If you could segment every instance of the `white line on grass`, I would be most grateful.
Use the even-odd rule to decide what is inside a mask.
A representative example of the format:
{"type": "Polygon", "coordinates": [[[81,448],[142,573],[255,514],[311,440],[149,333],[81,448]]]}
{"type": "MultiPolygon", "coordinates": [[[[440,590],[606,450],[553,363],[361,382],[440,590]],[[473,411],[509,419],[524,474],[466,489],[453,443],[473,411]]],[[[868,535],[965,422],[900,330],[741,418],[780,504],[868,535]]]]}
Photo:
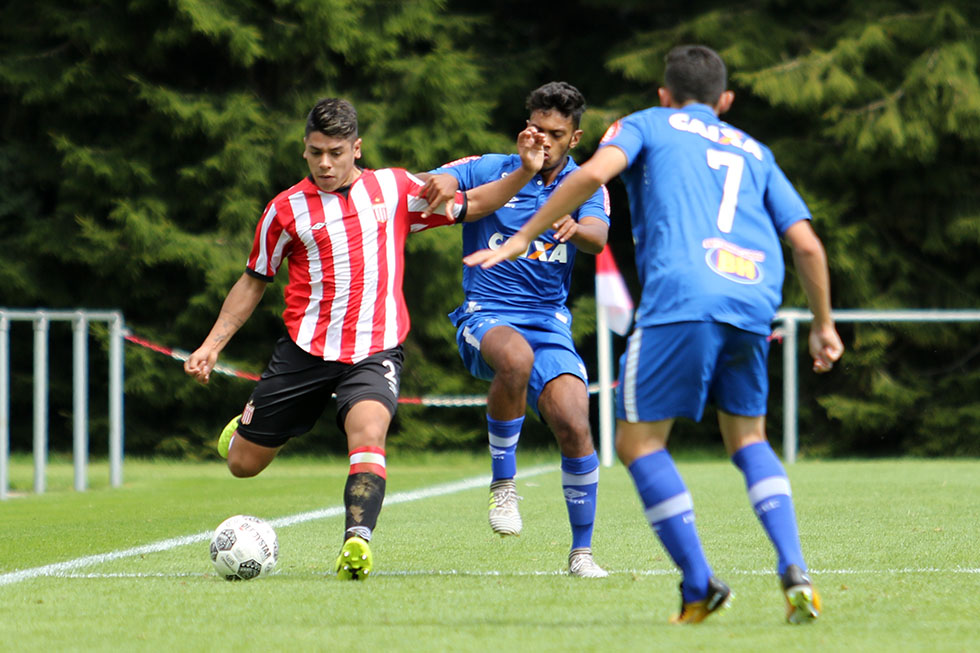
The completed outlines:
{"type": "MultiPolygon", "coordinates": [[[[71,576],[75,570],[120,559],[165,551],[207,540],[212,536],[212,530],[200,533],[168,539],[141,546],[78,558],[73,560],[38,567],[0,574],[0,586],[8,585],[44,576],[71,576]]],[[[452,494],[489,485],[490,478],[486,475],[420,489],[396,493],[386,497],[383,502],[386,507],[392,505],[452,494]]],[[[344,506],[335,506],[327,508],[269,520],[274,529],[344,514],[344,506]]],[[[556,464],[540,466],[521,471],[519,480],[558,470],[556,464]]]]}
{"type": "MultiPolygon", "coordinates": [[[[71,578],[132,578],[155,577],[167,578],[200,576],[196,573],[79,573],[75,570],[133,556],[161,552],[207,540],[212,536],[212,530],[200,533],[164,540],[145,545],[4,574],[0,574],[0,586],[7,585],[44,576],[71,578]]],[[[420,489],[396,493],[385,498],[384,505],[388,506],[442,496],[487,486],[490,479],[486,475],[420,489]]],[[[375,576],[425,576],[438,575],[461,576],[542,576],[567,574],[566,570],[517,572],[450,570],[392,570],[374,572],[375,576]]],[[[926,574],[939,573],[962,574],[980,574],[980,568],[929,568],[902,568],[882,570],[835,569],[811,570],[814,575],[892,574],[926,574]]],[[[338,516],[344,513],[342,505],[269,520],[274,529],[306,522],[338,516]]],[[[675,575],[675,569],[643,570],[614,570],[612,574],[629,574],[639,576],[675,575]]],[[[557,470],[556,465],[544,465],[521,472],[520,480],[557,470]]],[[[769,575],[773,570],[728,570],[731,575],[769,575]]]]}
{"type": "MultiPolygon", "coordinates": [[[[451,570],[391,570],[374,572],[372,576],[431,576],[492,577],[569,575],[567,569],[548,571],[508,571],[504,572],[493,570],[478,571],[449,569],[451,570]]],[[[932,568],[905,568],[903,569],[873,570],[845,569],[831,570],[809,570],[815,577],[825,575],[904,574],[920,573],[925,574],[939,573],[962,574],[980,574],[980,568],[954,568],[950,569],[932,568]]],[[[608,570],[611,575],[646,576],[672,576],[680,573],[675,569],[621,569],[619,570],[608,570]]],[[[776,574],[772,568],[767,570],[728,570],[721,575],[725,576],[766,576],[776,574]]]]}
{"type": "MultiPolygon", "coordinates": [[[[459,570],[394,570],[373,572],[372,576],[436,576],[440,575],[455,576],[535,576],[568,575],[567,569],[547,571],[504,572],[492,570],[481,571],[459,570]]],[[[845,569],[827,570],[812,569],[808,571],[815,576],[823,575],[906,574],[926,574],[939,573],[962,574],[980,574],[980,568],[953,568],[947,569],[931,568],[911,568],[875,570],[845,569]]],[[[675,569],[622,569],[620,570],[608,570],[611,575],[655,576],[674,575],[680,573],[675,569]]],[[[728,570],[722,575],[744,576],[775,575],[775,569],[766,570],[728,570]]]]}
{"type": "MultiPolygon", "coordinates": [[[[466,570],[441,569],[437,570],[381,570],[373,572],[371,576],[406,577],[437,576],[478,577],[517,577],[568,576],[567,569],[547,571],[540,570],[530,571],[466,570]]],[[[980,574],[980,568],[951,568],[947,569],[931,567],[927,568],[909,568],[864,570],[860,569],[810,569],[815,578],[826,575],[870,575],[893,574],[980,574]]],[[[74,573],[58,574],[59,578],[97,579],[110,578],[160,578],[205,577],[210,575],[205,573],[175,573],[121,572],[119,573],[74,573]]],[[[626,570],[608,570],[611,575],[648,576],[672,576],[678,574],[677,569],[628,569],[626,570]]],[[[728,570],[723,572],[723,576],[766,576],[775,574],[773,569],[765,570],[728,570]]],[[[324,576],[323,572],[311,572],[307,574],[290,572],[274,572],[274,576],[293,577],[324,576]]]]}

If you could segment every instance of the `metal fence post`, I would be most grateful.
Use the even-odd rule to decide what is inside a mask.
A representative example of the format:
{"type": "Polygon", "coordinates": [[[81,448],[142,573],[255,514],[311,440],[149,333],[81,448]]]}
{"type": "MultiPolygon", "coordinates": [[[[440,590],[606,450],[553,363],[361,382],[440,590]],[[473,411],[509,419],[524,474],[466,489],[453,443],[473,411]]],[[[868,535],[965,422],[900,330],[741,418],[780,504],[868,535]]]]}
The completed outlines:
{"type": "Polygon", "coordinates": [[[89,437],[88,411],[89,391],[89,363],[88,326],[93,321],[106,322],[109,328],[109,427],[110,484],[115,488],[122,484],[123,434],[123,388],[125,325],[121,311],[34,309],[10,309],[0,306],[0,501],[9,498],[10,430],[10,323],[14,321],[31,321],[34,327],[33,436],[34,492],[45,492],[49,439],[50,388],[49,351],[50,323],[56,321],[72,322],[73,335],[72,409],[73,413],[73,453],[75,490],[87,489],[87,472],[89,437]]]}
{"type": "Polygon", "coordinates": [[[9,487],[9,404],[9,321],[6,315],[0,314],[0,501],[7,498],[9,487]]]}
{"type": "Polygon", "coordinates": [[[124,427],[123,422],[124,380],[124,326],[122,314],[117,312],[112,320],[110,330],[109,375],[110,375],[109,394],[110,427],[109,438],[110,480],[111,487],[120,487],[123,482],[123,474],[122,470],[123,460],[124,427]]]}
{"type": "Polygon", "coordinates": [[[613,403],[612,379],[612,345],[606,312],[602,306],[597,306],[597,338],[599,389],[598,393],[600,458],[602,466],[609,467],[613,466],[614,456],[615,411],[613,403]]]}
{"type": "Polygon", "coordinates": [[[786,463],[795,463],[798,441],[797,425],[797,403],[798,399],[797,338],[798,323],[794,317],[785,317],[783,321],[784,334],[783,339],[783,401],[784,405],[783,426],[783,458],[786,463]]]}
{"type": "Polygon", "coordinates": [[[46,474],[48,427],[48,331],[49,323],[47,317],[42,311],[34,321],[34,436],[33,440],[34,474],[34,493],[41,494],[46,490],[46,474]]]}
{"type": "Polygon", "coordinates": [[[83,491],[87,488],[88,438],[88,416],[87,412],[88,398],[88,322],[83,312],[78,312],[72,323],[73,335],[73,440],[74,486],[76,491],[83,491]]]}

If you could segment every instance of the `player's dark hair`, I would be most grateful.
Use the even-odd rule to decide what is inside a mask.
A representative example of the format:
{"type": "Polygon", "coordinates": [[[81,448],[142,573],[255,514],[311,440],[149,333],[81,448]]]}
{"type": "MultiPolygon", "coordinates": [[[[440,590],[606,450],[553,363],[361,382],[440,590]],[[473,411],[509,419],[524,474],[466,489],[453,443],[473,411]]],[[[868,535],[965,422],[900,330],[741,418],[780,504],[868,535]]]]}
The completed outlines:
{"type": "Polygon", "coordinates": [[[697,45],[684,45],[673,48],[666,56],[666,67],[664,77],[665,86],[671,93],[675,101],[682,104],[692,100],[713,106],[727,87],[727,72],[725,64],[717,52],[705,46],[697,45]]]}
{"type": "Polygon", "coordinates": [[[318,131],[330,137],[356,140],[358,132],[357,112],[351,103],[345,100],[336,98],[325,98],[318,101],[309,114],[305,129],[305,136],[314,131],[318,131]]]}
{"type": "Polygon", "coordinates": [[[581,118],[586,108],[585,98],[578,89],[566,82],[557,81],[544,84],[530,93],[526,101],[526,109],[531,113],[538,111],[546,112],[552,110],[556,111],[566,117],[571,118],[573,126],[577,130],[581,118]]]}

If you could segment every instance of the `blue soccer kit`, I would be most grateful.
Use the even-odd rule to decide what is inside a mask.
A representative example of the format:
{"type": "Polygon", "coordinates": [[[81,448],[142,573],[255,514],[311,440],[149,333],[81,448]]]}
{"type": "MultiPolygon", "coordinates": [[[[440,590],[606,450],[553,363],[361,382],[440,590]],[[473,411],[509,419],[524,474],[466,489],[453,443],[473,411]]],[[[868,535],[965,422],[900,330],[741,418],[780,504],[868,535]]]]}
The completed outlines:
{"type": "MultiPolygon", "coordinates": [[[[457,329],[457,341],[461,358],[469,371],[478,378],[492,380],[494,373],[479,351],[485,333],[498,326],[505,325],[520,333],[534,352],[534,361],[527,389],[527,402],[538,413],[538,399],[546,384],[563,374],[572,374],[588,384],[586,368],[574,345],[571,330],[572,315],[566,306],[576,249],[571,242],[560,243],[551,230],[536,239],[518,260],[504,262],[490,269],[463,266],[464,303],[449,315],[457,329]]],[[[512,235],[544,204],[567,175],[578,167],[568,156],[564,167],[548,185],[539,173],[501,208],[480,220],[463,223],[463,256],[481,249],[495,248],[512,235]]],[[[572,532],[572,550],[591,547],[598,477],[598,458],[594,453],[580,458],[561,457],[562,484],[572,532]]],[[[518,155],[487,154],[458,161],[433,171],[455,176],[462,191],[500,179],[522,167],[518,155]]],[[[497,420],[487,414],[493,484],[516,476],[516,451],[523,419],[497,420]]],[[[588,216],[609,223],[609,203],[607,190],[603,186],[570,215],[576,221],[588,216]]]]}
{"type": "MultiPolygon", "coordinates": [[[[537,411],[537,399],[546,383],[564,373],[572,374],[588,382],[585,366],[575,350],[571,335],[571,315],[566,306],[576,249],[571,242],[559,243],[551,230],[534,241],[525,254],[515,261],[506,261],[489,269],[463,266],[464,303],[449,315],[456,327],[460,354],[469,371],[479,378],[492,379],[492,372],[479,353],[479,343],[486,331],[501,324],[509,325],[522,334],[535,352],[535,364],[528,390],[528,403],[537,411]]],[[[503,207],[479,220],[463,224],[463,256],[481,249],[495,248],[520,229],[533,213],[542,206],[567,175],[578,167],[569,156],[563,169],[551,184],[546,185],[540,175],[536,175],[503,207]]],[[[521,162],[519,155],[488,154],[478,157],[464,159],[432,171],[453,175],[457,180],[462,191],[497,180],[520,168],[521,162]]],[[[608,195],[604,187],[598,190],[571,215],[576,220],[589,215],[609,223],[608,195]]]]}
{"type": "Polygon", "coordinates": [[[683,415],[699,420],[706,400],[715,400],[723,410],[750,416],[764,414],[768,390],[766,362],[771,321],[781,300],[784,265],[779,237],[795,222],[811,218],[806,205],[775,162],[770,150],[739,130],[718,119],[708,105],[692,104],[681,109],[651,108],[631,115],[610,126],[602,144],[622,149],[630,163],[622,175],[629,196],[638,274],[643,290],[636,317],[636,329],[621,362],[617,416],[632,421],[650,421],[683,415]],[[731,338],[743,338],[736,330],[757,334],[755,349],[723,357],[722,349],[732,347],[728,337],[710,339],[687,347],[692,371],[696,386],[678,387],[674,370],[685,351],[671,351],[669,361],[655,331],[660,325],[707,322],[730,326],[731,338]],[[721,358],[747,381],[743,384],[726,382],[724,390],[714,383],[716,374],[731,376],[733,370],[716,367],[721,358]],[[636,379],[622,376],[629,370],[642,371],[647,377],[643,392],[624,397],[637,388],[636,379]]]}
{"type": "MultiPolygon", "coordinates": [[[[637,112],[613,124],[602,139],[603,146],[620,148],[629,162],[622,176],[628,191],[638,273],[643,289],[634,330],[620,364],[616,417],[631,422],[651,422],[682,416],[699,419],[709,399],[731,415],[764,416],[768,389],[766,362],[771,321],[781,301],[784,265],[779,237],[797,221],[811,219],[806,205],[777,165],[770,150],[741,131],[720,120],[707,104],[690,104],[680,109],[656,107],[637,112]]],[[[696,533],[692,500],[666,449],[636,458],[629,467],[649,522],[683,574],[682,599],[685,603],[704,600],[711,590],[711,572],[696,533]]],[[[732,458],[744,475],[749,498],[777,553],[779,575],[793,564],[805,571],[788,478],[767,441],[742,447],[732,458]]]]}

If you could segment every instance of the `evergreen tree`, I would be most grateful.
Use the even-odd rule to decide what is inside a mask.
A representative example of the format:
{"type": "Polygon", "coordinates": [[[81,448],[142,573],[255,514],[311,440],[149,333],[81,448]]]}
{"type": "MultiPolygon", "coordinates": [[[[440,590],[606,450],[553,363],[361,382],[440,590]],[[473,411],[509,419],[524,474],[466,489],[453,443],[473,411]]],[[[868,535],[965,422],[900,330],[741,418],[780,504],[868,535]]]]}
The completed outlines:
{"type": "MultiPolygon", "coordinates": [[[[526,93],[542,83],[560,78],[579,86],[590,103],[576,160],[588,158],[610,121],[656,102],[666,52],[675,45],[697,41],[716,48],[728,62],[737,102],[727,119],[767,144],[809,203],[831,259],[836,308],[977,308],[980,271],[973,263],[980,237],[977,194],[980,87],[977,58],[980,11],[973,2],[778,0],[744,3],[699,0],[684,4],[630,0],[580,0],[561,5],[460,0],[7,0],[0,35],[0,306],[120,308],[133,331],[169,346],[193,349],[205,335],[226,292],[243,269],[257,218],[273,195],[305,175],[301,141],[305,113],[320,96],[343,96],[360,110],[365,166],[425,170],[463,155],[513,151],[514,136],[524,126],[526,93]]],[[[802,445],[817,453],[980,453],[977,325],[840,325],[849,351],[830,378],[801,374],[801,406],[802,445]]],[[[185,377],[178,364],[146,350],[127,346],[127,451],[204,455],[217,430],[242,404],[249,387],[241,381],[218,377],[204,390],[185,377]]],[[[408,343],[402,394],[483,394],[487,388],[462,370],[447,313],[461,300],[459,235],[448,229],[409,238],[406,295],[414,324],[408,343]]],[[[452,446],[483,441],[480,409],[403,408],[391,438],[393,446],[452,446]]],[[[224,361],[258,373],[281,326],[281,281],[225,353],[224,361]]],[[[581,256],[572,277],[574,334],[587,363],[594,348],[593,257],[581,256]]],[[[70,359],[69,344],[52,337],[52,447],[69,448],[70,376],[54,364],[70,359]]],[[[29,350],[14,345],[14,447],[28,448],[30,424],[29,350]]],[[[611,242],[630,286],[637,290],[625,192],[614,180],[611,242]]],[[[779,441],[779,350],[773,363],[771,438],[779,441]]],[[[699,426],[684,426],[676,441],[716,439],[711,416],[699,426]]],[[[803,292],[789,273],[784,306],[804,306],[803,292]]],[[[551,435],[532,418],[529,440],[550,444],[551,435]]],[[[106,392],[99,373],[93,372],[93,398],[106,392]]],[[[93,432],[104,426],[105,416],[92,405],[93,432]]],[[[321,446],[324,437],[297,440],[296,448],[321,446]]],[[[105,354],[95,350],[90,368],[100,370],[105,354]]],[[[334,432],[329,414],[319,432],[334,432]]]]}
{"type": "MultiPolygon", "coordinates": [[[[635,35],[610,61],[610,67],[628,79],[648,85],[648,90],[619,97],[620,104],[656,103],[652,90],[662,77],[664,53],[679,42],[704,42],[718,50],[729,64],[737,101],[728,119],[770,145],[781,164],[809,202],[830,258],[835,308],[976,308],[980,303],[980,271],[973,262],[980,240],[978,141],[980,134],[980,82],[977,55],[980,8],[973,2],[789,2],[774,0],[752,5],[714,4],[716,8],[666,28],[635,35]]],[[[977,325],[840,325],[849,350],[832,378],[801,376],[803,396],[818,396],[819,411],[809,404],[800,415],[805,426],[804,443],[817,451],[875,453],[980,454],[980,425],[973,418],[979,409],[977,325]]],[[[805,306],[803,292],[791,276],[787,279],[784,306],[805,306]]],[[[778,435],[778,413],[771,415],[770,430],[778,435]]]]}
{"type": "MultiPolygon", "coordinates": [[[[3,95],[3,143],[0,147],[0,241],[5,252],[0,274],[3,306],[121,308],[132,330],[166,345],[193,349],[204,336],[226,292],[243,269],[257,219],[268,199],[306,174],[301,141],[306,113],[320,96],[343,96],[360,109],[366,166],[427,169],[463,152],[508,148],[512,140],[489,131],[487,115],[494,99],[481,91],[481,73],[466,45],[478,22],[446,12],[446,1],[424,0],[407,3],[342,0],[249,0],[242,2],[135,0],[14,0],[5,6],[0,53],[0,91],[3,95]]],[[[236,380],[216,379],[206,391],[194,386],[174,362],[132,347],[127,349],[128,450],[185,454],[205,451],[217,428],[243,404],[248,389],[236,380]]],[[[227,350],[226,361],[260,371],[280,326],[281,291],[273,287],[252,319],[227,350]]],[[[410,304],[425,302],[430,293],[449,295],[440,270],[458,268],[458,258],[436,239],[420,239],[412,244],[412,259],[434,259],[424,282],[410,288],[410,304]]],[[[52,447],[66,446],[71,422],[53,419],[52,447]]],[[[14,422],[14,445],[27,443],[29,419],[14,422]]],[[[29,415],[28,404],[15,398],[15,417],[29,415]]],[[[428,363],[417,353],[409,365],[424,370],[428,363]]],[[[64,382],[51,395],[70,397],[64,382]]]]}

